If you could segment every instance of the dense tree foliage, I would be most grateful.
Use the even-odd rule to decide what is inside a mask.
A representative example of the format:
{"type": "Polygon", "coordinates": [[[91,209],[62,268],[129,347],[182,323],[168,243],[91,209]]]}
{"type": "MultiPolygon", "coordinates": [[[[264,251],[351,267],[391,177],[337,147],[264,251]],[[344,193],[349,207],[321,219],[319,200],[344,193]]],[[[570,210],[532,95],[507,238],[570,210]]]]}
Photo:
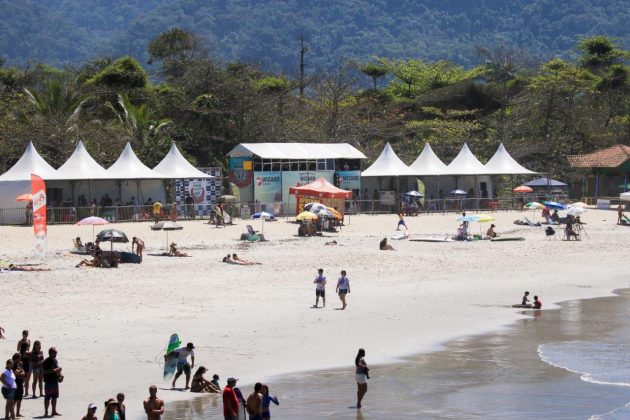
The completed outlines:
{"type": "Polygon", "coordinates": [[[412,57],[428,61],[446,60],[469,67],[479,63],[474,47],[508,43],[510,47],[524,49],[545,59],[557,56],[571,58],[577,37],[601,34],[618,38],[621,46],[630,46],[630,8],[627,0],[403,0],[396,1],[380,0],[180,0],[125,0],[113,2],[109,0],[0,0],[0,51],[13,64],[32,59],[54,65],[83,62],[99,56],[131,55],[145,64],[152,54],[146,47],[146,41],[178,26],[205,38],[216,57],[230,61],[259,62],[266,70],[281,71],[294,75],[298,68],[300,35],[304,35],[308,47],[307,64],[311,69],[333,70],[335,58],[341,56],[367,63],[373,56],[402,60],[412,57]]]}

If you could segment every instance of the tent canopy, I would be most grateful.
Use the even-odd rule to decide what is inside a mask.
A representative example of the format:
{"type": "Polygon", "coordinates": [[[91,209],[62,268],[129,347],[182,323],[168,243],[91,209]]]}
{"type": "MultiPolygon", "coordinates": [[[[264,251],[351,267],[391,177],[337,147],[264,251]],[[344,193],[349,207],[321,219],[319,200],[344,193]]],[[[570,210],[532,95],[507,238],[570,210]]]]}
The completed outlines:
{"type": "Polygon", "coordinates": [[[228,153],[228,157],[242,157],[257,156],[264,159],[349,159],[366,159],[366,156],[354,147],[347,143],[241,143],[228,153]]]}
{"type": "Polygon", "coordinates": [[[528,182],[522,185],[524,185],[532,187],[546,187],[544,186],[560,187],[567,186],[567,184],[556,180],[550,179],[543,177],[544,178],[539,178],[528,182]]]}
{"type": "Polygon", "coordinates": [[[30,142],[24,153],[16,163],[5,173],[0,177],[0,181],[31,181],[31,174],[36,174],[45,180],[50,179],[54,179],[57,171],[42,158],[35,148],[32,142],[30,142]]]}
{"type": "Polygon", "coordinates": [[[352,198],[352,192],[338,188],[327,181],[323,176],[310,183],[299,187],[289,187],[289,194],[300,196],[309,196],[323,198],[352,198]]]}
{"type": "Polygon", "coordinates": [[[485,166],[487,168],[494,173],[499,174],[534,174],[535,172],[529,170],[519,164],[507,151],[502,142],[493,156],[485,166]]]}
{"type": "Polygon", "coordinates": [[[162,178],[181,179],[210,179],[214,177],[203,172],[196,168],[186,160],[177,147],[175,143],[173,143],[168,153],[158,165],[153,168],[153,171],[161,175],[162,178]]]}
{"type": "Polygon", "coordinates": [[[107,170],[110,179],[164,179],[164,176],[150,169],[142,163],[132,149],[130,143],[127,143],[123,151],[116,162],[107,170]]]}
{"type": "Polygon", "coordinates": [[[87,151],[82,141],[79,141],[76,146],[75,150],[68,160],[57,170],[54,179],[59,180],[74,180],[97,179],[111,179],[107,171],[95,161],[87,151]]]}
{"type": "Polygon", "coordinates": [[[466,142],[460,151],[453,161],[448,165],[445,171],[445,174],[450,175],[491,175],[496,173],[485,166],[473,155],[466,142]]]}
{"type": "Polygon", "coordinates": [[[409,168],[396,154],[389,143],[387,143],[381,154],[371,166],[361,173],[361,177],[386,176],[414,176],[418,173],[413,169],[409,168]]]}
{"type": "Polygon", "coordinates": [[[441,175],[445,173],[447,167],[437,156],[433,151],[429,143],[425,143],[424,147],[421,153],[418,157],[409,167],[417,172],[417,175],[441,175]]]}

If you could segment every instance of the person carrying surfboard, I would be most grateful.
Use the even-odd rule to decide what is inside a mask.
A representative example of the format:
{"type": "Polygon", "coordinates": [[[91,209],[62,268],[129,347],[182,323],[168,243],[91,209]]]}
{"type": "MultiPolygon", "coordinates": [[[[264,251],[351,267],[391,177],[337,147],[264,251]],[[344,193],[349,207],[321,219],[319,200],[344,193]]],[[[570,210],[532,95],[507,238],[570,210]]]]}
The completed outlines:
{"type": "Polygon", "coordinates": [[[191,369],[194,368],[195,355],[194,354],[194,346],[192,342],[190,342],[184,347],[178,348],[172,352],[167,354],[165,357],[166,359],[172,353],[176,354],[178,359],[177,362],[177,371],[174,378],[172,382],[172,388],[175,388],[175,385],[178,378],[184,373],[186,377],[186,382],[185,389],[189,389],[189,386],[191,374],[191,369]],[[191,359],[191,363],[188,362],[189,355],[191,359]]]}

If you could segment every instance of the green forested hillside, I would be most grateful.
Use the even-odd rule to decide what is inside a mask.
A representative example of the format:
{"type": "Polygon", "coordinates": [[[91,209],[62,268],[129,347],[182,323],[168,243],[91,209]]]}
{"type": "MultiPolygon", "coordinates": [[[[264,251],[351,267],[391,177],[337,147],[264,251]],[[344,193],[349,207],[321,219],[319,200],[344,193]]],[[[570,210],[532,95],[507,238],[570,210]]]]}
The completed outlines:
{"type": "Polygon", "coordinates": [[[295,73],[299,57],[299,36],[304,34],[308,48],[307,62],[312,69],[330,69],[340,55],[365,61],[374,56],[396,58],[446,59],[465,65],[478,63],[475,46],[489,46],[501,43],[525,49],[532,55],[544,58],[569,55],[576,39],[593,34],[603,34],[617,38],[622,46],[630,45],[630,1],[626,0],[286,0],[119,0],[44,0],[0,0],[0,54],[12,64],[32,60],[51,64],[76,63],[101,55],[119,56],[129,54],[146,63],[146,42],[171,27],[180,27],[202,35],[216,58],[262,63],[265,69],[295,73]]]}

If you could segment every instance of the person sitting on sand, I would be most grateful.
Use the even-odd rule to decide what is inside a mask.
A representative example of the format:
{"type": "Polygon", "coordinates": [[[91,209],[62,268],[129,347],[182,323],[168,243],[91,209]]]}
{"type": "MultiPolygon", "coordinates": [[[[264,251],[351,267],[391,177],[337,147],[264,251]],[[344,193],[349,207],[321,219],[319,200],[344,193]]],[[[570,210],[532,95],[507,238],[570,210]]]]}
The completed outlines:
{"type": "Polygon", "coordinates": [[[200,366],[192,377],[190,391],[197,393],[204,392],[217,393],[221,391],[216,388],[212,382],[204,378],[204,373],[208,371],[204,366],[200,366]]]}
{"type": "Polygon", "coordinates": [[[176,246],[177,244],[174,242],[170,244],[169,254],[170,256],[183,257],[187,257],[190,256],[186,253],[179,251],[176,246]]]}
{"type": "Polygon", "coordinates": [[[244,265],[249,265],[240,261],[235,261],[229,253],[227,256],[222,259],[222,262],[229,263],[227,264],[244,265]]]}
{"type": "Polygon", "coordinates": [[[529,291],[525,291],[523,296],[522,299],[522,303],[520,303],[524,306],[529,305],[529,291]]]}
{"type": "Polygon", "coordinates": [[[495,225],[493,224],[491,224],[486,233],[486,237],[489,239],[491,239],[497,237],[497,235],[495,231],[494,232],[495,225]]]}
{"type": "Polygon", "coordinates": [[[76,248],[79,249],[84,248],[84,246],[82,242],[80,237],[76,237],[75,242],[76,248]]]}
{"type": "Polygon", "coordinates": [[[89,267],[101,267],[101,254],[96,254],[92,260],[84,259],[79,263],[74,267],[80,267],[84,266],[89,267]]]}
{"type": "Polygon", "coordinates": [[[380,242],[379,249],[382,250],[391,250],[395,251],[395,250],[391,245],[387,243],[387,238],[382,238],[384,239],[380,242]]]}
{"type": "Polygon", "coordinates": [[[34,272],[47,271],[51,271],[50,269],[46,268],[41,268],[26,266],[22,266],[11,264],[10,263],[6,270],[13,271],[27,271],[34,272]]]}
{"type": "Polygon", "coordinates": [[[537,295],[535,297],[534,295],[533,307],[536,309],[541,309],[542,305],[542,303],[539,299],[537,295]]]}
{"type": "Polygon", "coordinates": [[[210,381],[212,385],[216,390],[217,393],[221,392],[221,387],[219,383],[220,378],[218,374],[214,374],[213,377],[214,378],[210,381]]]}
{"type": "Polygon", "coordinates": [[[262,263],[251,261],[245,260],[241,258],[238,257],[236,253],[233,253],[232,256],[232,260],[234,261],[238,261],[242,262],[247,265],[261,265],[262,263]]]}
{"type": "Polygon", "coordinates": [[[560,218],[559,214],[557,209],[553,211],[553,212],[549,218],[552,222],[557,223],[559,222],[560,218]]]}

